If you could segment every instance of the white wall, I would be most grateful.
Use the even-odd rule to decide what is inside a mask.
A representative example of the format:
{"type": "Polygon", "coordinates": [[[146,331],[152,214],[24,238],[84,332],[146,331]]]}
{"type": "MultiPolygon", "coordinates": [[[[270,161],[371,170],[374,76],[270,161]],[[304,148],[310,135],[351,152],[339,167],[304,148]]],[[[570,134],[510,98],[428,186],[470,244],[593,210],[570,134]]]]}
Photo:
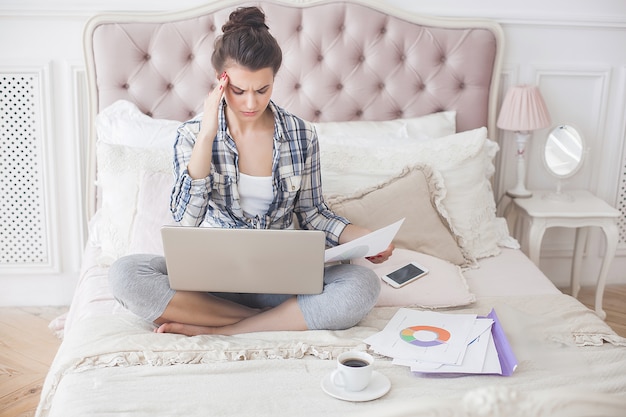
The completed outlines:
{"type": "MultiPolygon", "coordinates": [[[[380,0],[401,9],[438,15],[484,17],[501,22],[505,33],[506,45],[503,72],[503,94],[508,86],[524,83],[539,84],[555,123],[572,123],[581,129],[590,151],[584,169],[565,184],[565,188],[584,188],[592,191],[611,204],[623,208],[626,192],[622,177],[625,170],[624,148],[626,123],[626,3],[622,0],[604,0],[591,2],[583,0],[529,0],[522,2],[495,0],[380,0]]],[[[43,264],[0,265],[0,305],[51,304],[69,304],[78,275],[86,230],[83,218],[81,164],[83,154],[85,98],[82,47],[82,30],[87,19],[96,12],[115,10],[161,10],[190,7],[204,3],[200,0],[96,0],[90,1],[0,0],[0,81],[3,74],[32,74],[39,84],[37,120],[41,127],[39,137],[43,151],[41,161],[45,175],[42,192],[45,210],[42,216],[42,237],[51,247],[43,264]]],[[[574,234],[569,230],[551,229],[544,239],[541,267],[557,285],[566,285],[574,234]]],[[[540,156],[541,144],[547,134],[547,130],[535,132],[531,140],[527,184],[531,188],[553,188],[555,183],[543,168],[540,156]]],[[[502,133],[498,140],[501,144],[496,194],[498,198],[515,183],[514,151],[510,134],[502,133]]],[[[583,284],[592,284],[598,270],[603,244],[601,234],[594,231],[591,235],[584,263],[583,284]]],[[[608,281],[626,283],[626,226],[621,218],[620,248],[608,281]]]]}

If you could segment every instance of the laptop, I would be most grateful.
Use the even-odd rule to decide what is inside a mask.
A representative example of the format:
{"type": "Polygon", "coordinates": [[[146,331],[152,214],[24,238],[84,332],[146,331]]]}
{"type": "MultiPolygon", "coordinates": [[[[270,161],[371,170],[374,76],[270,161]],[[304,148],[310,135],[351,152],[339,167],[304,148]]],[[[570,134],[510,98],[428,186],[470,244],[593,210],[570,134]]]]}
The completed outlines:
{"type": "Polygon", "coordinates": [[[164,252],[171,289],[179,290],[213,292],[259,293],[276,294],[318,294],[322,292],[323,286],[325,235],[323,231],[209,228],[204,227],[163,226],[161,230],[164,252]]]}

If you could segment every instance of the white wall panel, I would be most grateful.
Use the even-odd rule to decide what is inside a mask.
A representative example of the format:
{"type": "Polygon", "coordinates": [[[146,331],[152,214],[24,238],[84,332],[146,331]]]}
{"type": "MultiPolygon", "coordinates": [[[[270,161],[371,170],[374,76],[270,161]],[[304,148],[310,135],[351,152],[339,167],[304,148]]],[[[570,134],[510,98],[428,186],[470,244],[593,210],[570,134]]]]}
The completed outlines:
{"type": "MultiPolygon", "coordinates": [[[[78,162],[73,165],[74,170],[74,174],[77,179],[77,186],[81,192],[78,203],[81,215],[85,213],[87,209],[83,193],[87,186],[85,177],[83,174],[86,170],[87,152],[86,139],[88,136],[88,98],[86,72],[83,65],[75,64],[68,67],[67,74],[70,78],[71,94],[72,117],[73,147],[75,154],[75,158],[78,162]]],[[[80,231],[81,240],[79,245],[83,247],[87,238],[87,228],[86,217],[81,216],[80,231]]]]}
{"type": "Polygon", "coordinates": [[[572,177],[562,181],[564,188],[571,189],[577,188],[588,189],[595,188],[597,170],[593,169],[601,162],[604,143],[604,122],[606,115],[610,69],[606,67],[594,68],[580,67],[576,65],[565,65],[556,63],[550,67],[536,68],[536,82],[543,94],[551,114],[552,124],[550,128],[536,131],[533,140],[532,149],[529,154],[533,169],[529,170],[527,183],[530,188],[541,189],[556,189],[556,179],[545,169],[542,158],[543,146],[551,128],[561,124],[571,124],[579,130],[585,143],[586,152],[582,169],[572,177]]]}
{"type": "Polygon", "coordinates": [[[50,137],[47,118],[45,112],[49,105],[46,98],[50,94],[46,91],[49,84],[47,75],[49,71],[45,66],[40,68],[0,69],[0,271],[5,274],[19,274],[35,269],[43,273],[58,273],[59,264],[56,249],[57,236],[55,231],[56,221],[54,214],[56,206],[55,197],[53,160],[47,149],[50,137]]]}

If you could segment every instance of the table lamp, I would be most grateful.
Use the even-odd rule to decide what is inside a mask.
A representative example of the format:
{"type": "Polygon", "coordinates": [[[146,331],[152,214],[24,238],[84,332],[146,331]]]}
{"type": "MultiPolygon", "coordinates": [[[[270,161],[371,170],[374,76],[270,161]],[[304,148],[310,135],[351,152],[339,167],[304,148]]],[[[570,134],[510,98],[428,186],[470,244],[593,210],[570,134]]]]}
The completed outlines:
{"type": "Polygon", "coordinates": [[[514,131],[516,135],[517,151],[517,185],[512,189],[507,191],[507,195],[516,198],[524,198],[531,197],[532,193],[525,186],[526,169],[525,152],[526,144],[530,136],[531,131],[548,127],[551,122],[548,110],[537,86],[525,85],[510,87],[504,99],[497,122],[497,127],[506,130],[514,131]]]}

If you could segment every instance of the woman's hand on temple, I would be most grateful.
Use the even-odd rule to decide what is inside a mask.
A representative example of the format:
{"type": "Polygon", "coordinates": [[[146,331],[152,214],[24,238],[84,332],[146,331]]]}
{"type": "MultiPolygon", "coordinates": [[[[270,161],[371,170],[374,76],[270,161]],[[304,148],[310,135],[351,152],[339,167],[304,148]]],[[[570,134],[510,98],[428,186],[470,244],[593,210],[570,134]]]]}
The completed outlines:
{"type": "Polygon", "coordinates": [[[220,103],[229,80],[227,73],[224,71],[220,77],[216,86],[207,96],[204,101],[203,110],[203,118],[200,133],[197,137],[212,140],[217,133],[218,125],[218,114],[220,103]]]}
{"type": "Polygon", "coordinates": [[[201,128],[195,142],[188,166],[187,166],[190,177],[196,179],[204,178],[209,175],[211,167],[211,159],[213,142],[218,130],[218,115],[220,103],[229,80],[225,71],[221,76],[217,85],[206,97],[204,103],[204,111],[201,123],[201,128]]]}

